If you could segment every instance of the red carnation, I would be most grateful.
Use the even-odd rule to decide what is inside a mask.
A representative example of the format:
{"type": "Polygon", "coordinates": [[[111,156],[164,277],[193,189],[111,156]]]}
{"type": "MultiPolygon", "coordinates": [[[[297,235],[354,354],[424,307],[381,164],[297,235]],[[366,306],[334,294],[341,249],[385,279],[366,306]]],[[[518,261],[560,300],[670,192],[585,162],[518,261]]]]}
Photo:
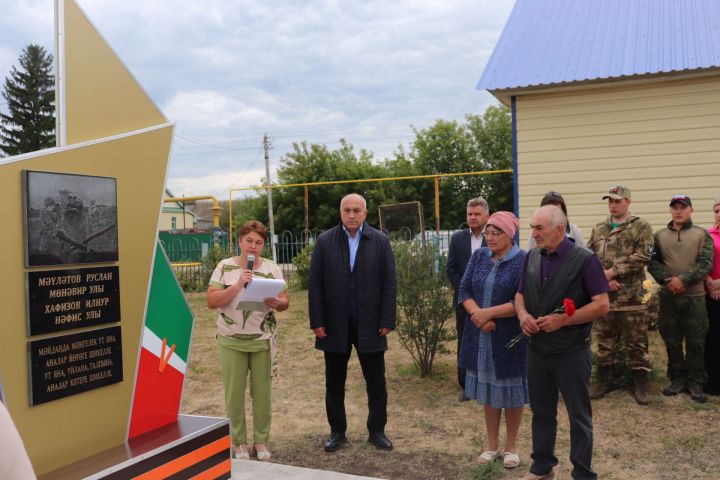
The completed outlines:
{"type": "MultiPolygon", "coordinates": [[[[550,313],[564,314],[571,318],[576,312],[576,307],[573,300],[570,298],[565,298],[563,301],[563,305],[557,308],[550,313]]],[[[505,348],[512,348],[516,346],[525,335],[521,333],[510,340],[505,346],[505,348]]]]}
{"type": "Polygon", "coordinates": [[[565,298],[563,301],[563,305],[565,313],[568,317],[572,317],[574,314],[576,310],[575,304],[574,304],[573,300],[569,298],[565,298]]]}

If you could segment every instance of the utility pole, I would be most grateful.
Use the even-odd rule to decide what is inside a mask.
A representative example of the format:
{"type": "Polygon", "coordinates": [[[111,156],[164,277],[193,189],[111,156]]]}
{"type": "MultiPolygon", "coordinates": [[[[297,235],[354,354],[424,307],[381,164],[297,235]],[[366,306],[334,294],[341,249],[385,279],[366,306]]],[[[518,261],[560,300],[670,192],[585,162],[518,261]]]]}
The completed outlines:
{"type": "Polygon", "coordinates": [[[268,201],[268,211],[271,237],[270,240],[270,244],[273,261],[277,264],[277,258],[275,237],[273,208],[271,183],[270,178],[269,153],[270,145],[270,140],[265,132],[263,139],[264,156],[265,160],[266,172],[267,197],[268,201]]]}

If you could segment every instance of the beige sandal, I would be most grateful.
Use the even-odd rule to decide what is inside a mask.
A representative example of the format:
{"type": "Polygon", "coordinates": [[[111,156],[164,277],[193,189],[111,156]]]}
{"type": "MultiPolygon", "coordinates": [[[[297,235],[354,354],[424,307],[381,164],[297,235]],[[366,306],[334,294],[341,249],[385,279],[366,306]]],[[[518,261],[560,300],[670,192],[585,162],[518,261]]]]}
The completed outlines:
{"type": "Polygon", "coordinates": [[[487,464],[493,462],[500,454],[501,449],[494,451],[485,451],[480,454],[477,458],[476,462],[481,465],[487,464]]]}
{"type": "Polygon", "coordinates": [[[503,467],[510,469],[517,467],[520,463],[520,459],[518,453],[505,452],[503,456],[503,467]]]}
{"type": "Polygon", "coordinates": [[[233,458],[238,459],[249,460],[250,457],[247,444],[241,444],[243,445],[238,445],[234,446],[233,451],[233,458]]]}
{"type": "Polygon", "coordinates": [[[271,453],[266,445],[262,444],[255,444],[254,449],[256,458],[260,461],[269,461],[272,457],[271,453]],[[261,449],[258,449],[258,446],[261,446],[261,449]]]}

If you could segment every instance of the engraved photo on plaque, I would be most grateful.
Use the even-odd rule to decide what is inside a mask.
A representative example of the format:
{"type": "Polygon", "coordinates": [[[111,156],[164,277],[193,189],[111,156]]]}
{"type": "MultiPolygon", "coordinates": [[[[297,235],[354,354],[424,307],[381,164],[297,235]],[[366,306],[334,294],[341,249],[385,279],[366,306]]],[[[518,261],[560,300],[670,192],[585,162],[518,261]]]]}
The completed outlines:
{"type": "Polygon", "coordinates": [[[22,175],[25,236],[25,267],[118,261],[117,211],[116,178],[23,170],[22,175]]]}
{"type": "Polygon", "coordinates": [[[120,321],[119,267],[118,266],[44,271],[31,271],[26,273],[28,334],[29,336],[120,321]]]}
{"type": "Polygon", "coordinates": [[[121,334],[120,326],[107,328],[32,341],[28,341],[28,346],[30,381],[30,405],[37,405],[123,381],[121,334]]]}

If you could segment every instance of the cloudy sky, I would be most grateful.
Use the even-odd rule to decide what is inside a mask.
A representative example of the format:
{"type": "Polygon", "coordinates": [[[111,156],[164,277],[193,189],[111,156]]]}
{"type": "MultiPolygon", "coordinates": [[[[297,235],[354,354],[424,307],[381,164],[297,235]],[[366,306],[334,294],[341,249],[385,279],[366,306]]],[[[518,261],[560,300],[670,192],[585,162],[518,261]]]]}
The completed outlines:
{"type": "MultiPolygon", "coordinates": [[[[257,185],[265,174],[261,140],[265,132],[273,139],[270,160],[272,180],[283,155],[290,151],[293,142],[307,141],[337,148],[340,138],[373,152],[377,158],[391,157],[400,144],[406,145],[414,138],[411,127],[424,128],[441,118],[462,120],[466,113],[480,113],[490,104],[497,103],[493,97],[474,88],[514,4],[514,0],[204,0],[77,0],[92,22],[170,120],[177,123],[167,186],[175,195],[214,195],[227,199],[229,189],[257,185]]],[[[34,42],[54,51],[53,0],[2,0],[3,13],[0,17],[0,78],[4,79],[25,45],[34,42]]]]}

